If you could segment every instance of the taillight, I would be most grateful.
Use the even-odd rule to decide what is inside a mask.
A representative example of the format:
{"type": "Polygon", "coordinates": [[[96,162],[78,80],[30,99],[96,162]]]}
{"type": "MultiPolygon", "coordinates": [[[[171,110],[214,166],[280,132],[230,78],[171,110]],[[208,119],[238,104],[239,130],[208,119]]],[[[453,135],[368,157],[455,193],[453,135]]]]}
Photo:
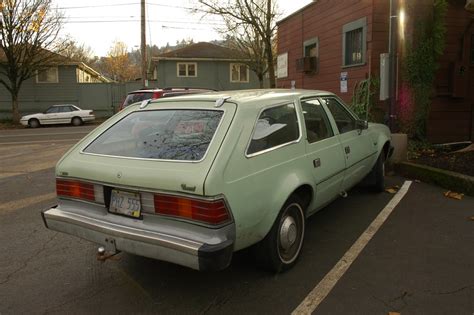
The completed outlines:
{"type": "Polygon", "coordinates": [[[72,198],[85,200],[90,201],[98,201],[104,197],[98,195],[96,199],[96,191],[97,189],[94,184],[86,183],[74,180],[70,180],[56,179],[56,191],[58,197],[68,197],[72,198]]]}
{"type": "Polygon", "coordinates": [[[164,92],[154,92],[152,98],[152,99],[156,99],[162,97],[163,93],[164,92]]]}
{"type": "Polygon", "coordinates": [[[219,225],[230,221],[230,217],[229,212],[223,199],[219,199],[211,201],[205,200],[200,200],[175,196],[154,194],[154,207],[155,213],[160,214],[178,217],[213,225],[219,225]]]}

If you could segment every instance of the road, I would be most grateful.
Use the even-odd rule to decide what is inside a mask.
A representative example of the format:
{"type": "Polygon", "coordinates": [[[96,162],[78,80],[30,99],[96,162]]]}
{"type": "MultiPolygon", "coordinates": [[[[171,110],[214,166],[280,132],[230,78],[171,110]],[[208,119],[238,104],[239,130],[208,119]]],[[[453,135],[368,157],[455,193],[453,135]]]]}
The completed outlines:
{"type": "Polygon", "coordinates": [[[95,125],[82,125],[84,126],[73,127],[69,126],[65,127],[51,126],[33,129],[31,128],[6,130],[0,130],[0,146],[11,145],[15,145],[48,144],[68,144],[75,143],[86,135],[97,126],[95,125]]]}
{"type": "MultiPolygon", "coordinates": [[[[43,225],[38,211],[55,204],[54,164],[79,136],[70,132],[88,130],[83,127],[75,128],[37,128],[41,136],[35,136],[36,141],[58,139],[47,142],[0,145],[0,314],[34,313],[39,314],[69,313],[80,314],[84,313],[235,314],[290,314],[335,266],[394,196],[388,193],[372,194],[361,188],[352,189],[347,198],[341,198],[308,220],[306,238],[299,263],[291,270],[283,274],[274,275],[258,269],[249,251],[237,252],[230,267],[220,272],[199,272],[171,264],[122,253],[105,262],[96,260],[96,245],[70,236],[48,230],[43,225]],[[59,130],[64,130],[68,135],[57,135],[59,130]]],[[[467,197],[460,201],[445,198],[442,189],[422,183],[414,182],[405,196],[316,310],[314,314],[386,314],[392,310],[408,314],[474,314],[474,250],[474,223],[466,218],[474,215],[474,199],[467,197]]],[[[2,142],[15,138],[28,142],[32,129],[12,131],[0,131],[2,142]]],[[[394,176],[386,178],[389,186],[401,185],[405,179],[394,176]]]]}

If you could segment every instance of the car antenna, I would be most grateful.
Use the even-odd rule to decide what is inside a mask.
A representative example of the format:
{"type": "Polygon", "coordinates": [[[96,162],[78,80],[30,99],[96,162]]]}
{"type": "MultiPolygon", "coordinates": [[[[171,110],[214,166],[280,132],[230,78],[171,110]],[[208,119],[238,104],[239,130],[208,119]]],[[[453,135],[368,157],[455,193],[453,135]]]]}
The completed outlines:
{"type": "Polygon", "coordinates": [[[148,100],[144,100],[141,102],[140,109],[141,109],[145,108],[151,101],[151,99],[146,99],[148,100]]]}
{"type": "Polygon", "coordinates": [[[215,105],[216,108],[218,108],[222,106],[227,100],[231,98],[230,96],[226,96],[216,100],[215,105]]]}

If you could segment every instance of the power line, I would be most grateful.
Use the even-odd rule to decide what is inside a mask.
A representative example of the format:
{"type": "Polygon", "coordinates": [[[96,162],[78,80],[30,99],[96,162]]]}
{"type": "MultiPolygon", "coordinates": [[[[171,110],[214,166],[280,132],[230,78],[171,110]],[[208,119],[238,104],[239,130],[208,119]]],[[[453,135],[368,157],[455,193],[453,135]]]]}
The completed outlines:
{"type": "Polygon", "coordinates": [[[131,3],[113,4],[95,5],[79,6],[63,7],[59,7],[56,9],[62,9],[60,10],[67,9],[80,9],[89,8],[108,7],[127,6],[133,5],[137,5],[141,4],[137,2],[135,3],[131,3]]]}
{"type": "MultiPolygon", "coordinates": [[[[79,9],[92,8],[107,7],[128,6],[134,5],[138,5],[141,3],[137,2],[134,2],[130,3],[111,4],[95,5],[88,5],[80,6],[60,7],[56,8],[59,9],[64,10],[69,9],[79,9]]],[[[176,8],[182,9],[193,10],[202,11],[200,10],[195,8],[183,6],[154,3],[148,3],[148,5],[163,7],[176,8]]]]}

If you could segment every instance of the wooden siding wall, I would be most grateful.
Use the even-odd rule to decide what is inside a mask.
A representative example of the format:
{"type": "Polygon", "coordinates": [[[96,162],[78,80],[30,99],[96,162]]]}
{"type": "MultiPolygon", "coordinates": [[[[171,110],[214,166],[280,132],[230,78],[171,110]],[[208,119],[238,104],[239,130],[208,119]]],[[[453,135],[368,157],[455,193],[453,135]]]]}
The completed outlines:
{"type": "MultiPolygon", "coordinates": [[[[96,116],[111,116],[121,104],[126,96],[127,92],[139,89],[141,86],[141,82],[121,83],[77,83],[75,66],[59,66],[58,71],[59,79],[59,83],[36,83],[36,78],[34,77],[24,82],[20,91],[19,100],[19,111],[23,115],[40,112],[55,104],[74,104],[84,109],[94,109],[96,116]]],[[[8,91],[0,84],[0,119],[11,119],[11,97],[8,91]]]]}
{"type": "Polygon", "coordinates": [[[158,84],[162,87],[178,87],[201,88],[205,88],[223,91],[226,90],[231,90],[254,89],[259,88],[259,82],[257,76],[253,71],[249,70],[249,82],[231,82],[230,77],[230,61],[212,61],[194,60],[190,59],[181,61],[171,60],[160,60],[157,64],[158,84]],[[177,77],[177,62],[186,62],[191,63],[195,62],[197,65],[197,77],[177,77]]]}
{"type": "Polygon", "coordinates": [[[474,140],[474,108],[473,104],[474,100],[474,65],[470,63],[470,48],[474,43],[471,43],[471,34],[474,34],[474,27],[472,27],[472,19],[471,14],[464,9],[465,1],[455,0],[451,0],[449,6],[446,19],[447,30],[445,51],[439,62],[440,66],[436,78],[435,88],[437,96],[433,99],[428,126],[428,139],[432,142],[436,143],[474,140]],[[465,97],[452,97],[453,87],[453,66],[456,61],[466,66],[466,78],[467,92],[465,97]]]}
{"type": "Polygon", "coordinates": [[[366,79],[369,74],[369,63],[378,63],[380,53],[386,50],[386,46],[383,47],[383,36],[372,32],[374,20],[373,13],[373,2],[382,0],[321,0],[309,5],[302,11],[295,14],[278,24],[278,54],[288,53],[288,77],[278,79],[276,87],[285,88],[291,87],[291,81],[294,80],[297,88],[328,90],[339,95],[346,103],[350,103],[354,87],[357,82],[366,79]],[[342,43],[343,25],[355,21],[363,17],[367,18],[367,47],[365,65],[342,68],[342,43]],[[318,72],[314,74],[306,74],[296,71],[296,60],[303,57],[303,42],[318,36],[319,42],[319,51],[318,72]],[[348,72],[348,93],[340,93],[340,78],[341,72],[348,72]]]}

